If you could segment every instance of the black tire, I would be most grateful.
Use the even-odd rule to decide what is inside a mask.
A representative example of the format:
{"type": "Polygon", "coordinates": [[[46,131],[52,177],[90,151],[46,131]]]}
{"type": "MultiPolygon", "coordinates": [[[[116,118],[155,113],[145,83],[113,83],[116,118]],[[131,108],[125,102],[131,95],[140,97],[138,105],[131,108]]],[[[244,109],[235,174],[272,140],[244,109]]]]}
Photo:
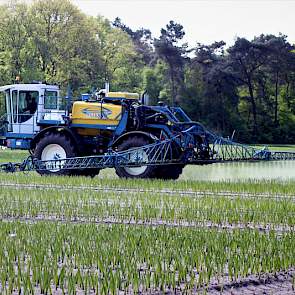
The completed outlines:
{"type": "Polygon", "coordinates": [[[155,178],[159,179],[170,180],[175,180],[179,178],[179,177],[182,173],[184,166],[185,165],[177,164],[171,164],[169,165],[164,165],[157,167],[156,173],[155,174],[155,178]]]}
{"type": "MultiPolygon", "coordinates": [[[[66,136],[62,134],[56,133],[48,133],[37,143],[36,148],[34,152],[34,156],[40,160],[41,160],[43,149],[50,144],[57,144],[61,146],[65,150],[67,158],[77,156],[76,149],[74,145],[70,139],[66,136]]],[[[47,170],[37,170],[38,173],[42,175],[64,175],[79,176],[94,177],[100,173],[100,169],[96,168],[92,168],[88,169],[82,169],[64,170],[62,169],[58,171],[54,172],[47,170]]]]}
{"type": "MultiPolygon", "coordinates": [[[[185,165],[181,164],[170,164],[166,165],[162,165],[158,166],[155,174],[155,178],[159,179],[168,180],[174,180],[178,179],[182,172],[185,165]]],[[[181,151],[178,146],[174,145],[172,149],[173,155],[173,159],[181,162],[181,151]]]]}
{"type": "Polygon", "coordinates": [[[100,171],[100,169],[98,168],[90,168],[86,169],[82,169],[72,170],[71,173],[72,176],[81,176],[90,177],[92,178],[98,175],[100,171]]]}
{"type": "MultiPolygon", "coordinates": [[[[124,178],[155,178],[156,166],[150,165],[146,165],[148,166],[134,167],[135,168],[127,167],[117,167],[116,169],[116,173],[119,177],[124,178]],[[141,173],[140,169],[139,168],[143,169],[141,173]],[[137,174],[136,171],[140,171],[137,174]],[[146,167],[145,169],[142,168],[146,167]]],[[[136,137],[131,137],[127,138],[124,142],[120,144],[117,148],[118,151],[123,151],[137,147],[145,146],[146,145],[150,144],[150,142],[146,139],[142,137],[136,137]]]]}
{"type": "MultiPolygon", "coordinates": [[[[44,137],[41,138],[37,144],[35,149],[34,152],[34,157],[40,160],[45,159],[41,156],[47,146],[47,149],[49,145],[54,145],[59,146],[65,151],[66,157],[67,158],[74,157],[76,156],[75,147],[74,145],[68,137],[63,134],[57,133],[46,133],[44,137]]],[[[45,166],[42,170],[37,169],[38,173],[42,175],[71,175],[72,171],[71,170],[59,169],[49,169],[47,170],[45,166]]]]}

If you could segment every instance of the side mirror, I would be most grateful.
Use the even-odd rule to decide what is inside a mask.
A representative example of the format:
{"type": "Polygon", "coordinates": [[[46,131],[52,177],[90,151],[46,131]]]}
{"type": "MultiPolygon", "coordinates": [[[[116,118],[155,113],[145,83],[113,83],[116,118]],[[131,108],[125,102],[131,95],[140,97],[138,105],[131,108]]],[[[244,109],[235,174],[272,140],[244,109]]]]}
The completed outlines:
{"type": "Polygon", "coordinates": [[[149,96],[146,91],[142,94],[140,101],[141,104],[144,105],[149,105],[150,98],[149,97],[149,96]]]}

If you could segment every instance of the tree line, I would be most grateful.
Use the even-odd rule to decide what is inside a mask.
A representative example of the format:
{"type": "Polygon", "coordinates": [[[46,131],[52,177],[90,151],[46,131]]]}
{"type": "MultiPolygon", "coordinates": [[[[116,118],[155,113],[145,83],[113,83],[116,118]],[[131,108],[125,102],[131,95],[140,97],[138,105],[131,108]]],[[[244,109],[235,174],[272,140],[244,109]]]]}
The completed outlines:
{"type": "Polygon", "coordinates": [[[160,100],[168,104],[179,105],[195,120],[200,122],[210,129],[225,135],[230,135],[235,131],[236,139],[245,142],[278,143],[292,143],[295,139],[295,47],[287,41],[287,35],[260,35],[251,40],[236,38],[234,45],[227,47],[224,41],[217,41],[212,44],[202,44],[192,47],[182,41],[185,31],[181,24],[171,21],[160,31],[160,37],[154,38],[149,29],[142,28],[133,30],[118,17],[112,22],[102,16],[92,17],[84,14],[68,0],[38,0],[29,5],[17,1],[0,7],[0,85],[14,83],[17,75],[24,84],[36,80],[59,84],[64,90],[69,83],[76,93],[103,87],[105,81],[109,81],[113,90],[141,92],[146,91],[154,104],[160,100]]]}

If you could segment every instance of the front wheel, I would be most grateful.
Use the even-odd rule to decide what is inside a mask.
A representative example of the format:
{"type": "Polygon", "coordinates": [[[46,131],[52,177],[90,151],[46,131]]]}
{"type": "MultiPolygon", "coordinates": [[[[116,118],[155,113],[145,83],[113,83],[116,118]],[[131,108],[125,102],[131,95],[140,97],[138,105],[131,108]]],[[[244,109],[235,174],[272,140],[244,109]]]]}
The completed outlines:
{"type": "Polygon", "coordinates": [[[37,169],[37,172],[42,175],[71,175],[71,170],[63,169],[65,163],[62,159],[74,157],[76,156],[75,150],[74,146],[69,138],[62,134],[56,133],[49,133],[42,137],[37,144],[34,153],[34,157],[41,161],[60,160],[56,163],[52,162],[45,163],[44,166],[37,169]]]}
{"type": "MultiPolygon", "coordinates": [[[[119,177],[128,178],[153,178],[155,177],[156,167],[153,165],[142,165],[144,166],[132,167],[117,167],[116,169],[116,173],[119,177]]],[[[144,146],[150,144],[150,142],[146,139],[142,137],[132,137],[128,138],[118,146],[117,150],[120,151],[125,151],[138,147],[144,146]]],[[[134,152],[134,154],[130,153],[130,158],[132,161],[132,157],[140,157],[146,162],[148,162],[149,155],[142,149],[141,151],[136,150],[138,151],[134,152]]]]}

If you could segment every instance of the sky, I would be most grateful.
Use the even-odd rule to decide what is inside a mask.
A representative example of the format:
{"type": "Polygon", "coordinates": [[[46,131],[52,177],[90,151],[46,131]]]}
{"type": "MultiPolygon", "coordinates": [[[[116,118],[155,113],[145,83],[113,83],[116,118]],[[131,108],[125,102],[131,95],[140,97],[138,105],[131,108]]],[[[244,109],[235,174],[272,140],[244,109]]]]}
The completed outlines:
{"type": "Polygon", "coordinates": [[[267,34],[269,33],[278,35],[280,32],[288,36],[288,41],[295,44],[295,0],[234,0],[148,0],[72,0],[84,13],[94,16],[100,14],[113,21],[118,15],[123,22],[134,30],[142,27],[150,29],[154,37],[158,37],[161,30],[171,19],[183,25],[186,33],[185,40],[191,46],[195,46],[197,42],[205,44],[209,44],[215,41],[224,40],[228,46],[232,45],[237,37],[245,37],[248,39],[252,39],[262,33],[267,34]]]}
{"type": "MultiPolygon", "coordinates": [[[[250,40],[262,33],[278,35],[280,32],[288,36],[288,41],[295,45],[295,0],[188,0],[79,0],[71,0],[71,2],[77,5],[84,13],[94,16],[101,15],[113,21],[117,16],[121,18],[122,22],[135,30],[143,27],[151,30],[153,37],[158,37],[161,30],[171,19],[183,25],[186,34],[184,40],[192,47],[199,43],[208,44],[222,40],[226,42],[228,46],[232,45],[237,37],[245,37],[250,40]]],[[[0,0],[1,3],[14,0],[0,0]]],[[[35,0],[21,0],[29,3],[35,0]]]]}

